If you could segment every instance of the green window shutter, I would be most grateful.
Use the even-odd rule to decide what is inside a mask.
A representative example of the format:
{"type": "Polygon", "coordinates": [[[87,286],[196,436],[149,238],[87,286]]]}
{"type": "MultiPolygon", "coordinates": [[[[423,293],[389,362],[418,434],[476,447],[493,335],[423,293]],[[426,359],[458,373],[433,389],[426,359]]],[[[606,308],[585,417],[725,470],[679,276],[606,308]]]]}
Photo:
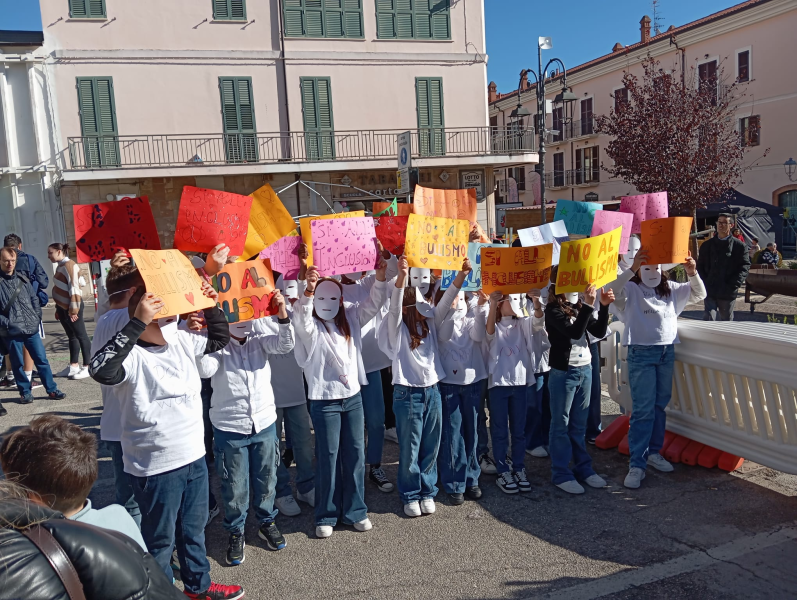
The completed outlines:
{"type": "Polygon", "coordinates": [[[69,14],[70,18],[105,18],[106,16],[105,0],[69,0],[69,14]]]}
{"type": "Polygon", "coordinates": [[[396,37],[395,26],[394,0],[376,0],[376,13],[377,37],[381,39],[388,39],[396,37]]]}
{"type": "Polygon", "coordinates": [[[283,0],[284,28],[285,35],[289,37],[300,37],[305,35],[305,21],[302,0],[283,0]]]}
{"type": "Polygon", "coordinates": [[[219,84],[226,153],[228,162],[256,162],[258,158],[258,153],[252,84],[251,77],[235,78],[220,77],[219,84]]]}
{"type": "Polygon", "coordinates": [[[246,20],[246,11],[245,0],[212,0],[213,12],[213,20],[246,20]]]}
{"type": "Polygon", "coordinates": [[[362,38],[364,35],[362,9],[362,0],[283,0],[284,32],[286,36],[295,37],[362,38]]]}
{"type": "Polygon", "coordinates": [[[331,87],[331,82],[329,78],[301,78],[300,82],[305,136],[306,156],[308,160],[334,160],[334,123],[332,110],[331,87]]]}
{"type": "Polygon", "coordinates": [[[416,78],[416,94],[420,152],[422,156],[432,156],[445,154],[445,135],[443,91],[442,78],[416,78]]]}
{"type": "Polygon", "coordinates": [[[230,16],[228,0],[213,0],[213,20],[226,20],[230,19],[230,16]]]}
{"type": "Polygon", "coordinates": [[[246,7],[245,0],[230,0],[230,9],[231,19],[238,20],[246,20],[246,7]]]}
{"type": "Polygon", "coordinates": [[[431,20],[430,26],[432,39],[443,40],[450,39],[450,19],[449,0],[429,0],[430,4],[431,20]]]}
{"type": "Polygon", "coordinates": [[[76,82],[77,87],[84,155],[86,166],[93,167],[119,166],[119,158],[118,134],[112,78],[108,77],[98,78],[78,78],[76,82]]]}
{"type": "Polygon", "coordinates": [[[344,29],[346,38],[361,38],[364,36],[363,25],[362,4],[361,0],[342,0],[344,12],[344,29]]]}

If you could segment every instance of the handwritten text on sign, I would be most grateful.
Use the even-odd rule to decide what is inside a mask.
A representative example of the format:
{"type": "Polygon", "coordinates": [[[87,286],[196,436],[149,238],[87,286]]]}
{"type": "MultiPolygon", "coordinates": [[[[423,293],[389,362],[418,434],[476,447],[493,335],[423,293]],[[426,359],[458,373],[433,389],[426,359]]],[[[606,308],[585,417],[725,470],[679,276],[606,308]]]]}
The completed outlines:
{"type": "Polygon", "coordinates": [[[409,216],[388,216],[384,215],[379,217],[374,217],[375,231],[377,238],[382,244],[385,249],[395,256],[399,256],[404,253],[408,220],[409,216]]]}
{"type": "Polygon", "coordinates": [[[295,222],[269,184],[266,184],[251,194],[252,202],[245,245],[240,260],[246,260],[290,233],[296,228],[295,222]]]}
{"type": "MultiPolygon", "coordinates": [[[[503,244],[489,244],[474,242],[468,243],[468,257],[470,260],[472,269],[466,277],[461,290],[464,291],[476,291],[481,289],[482,284],[481,249],[487,247],[504,248],[509,247],[503,244]]],[[[444,270],[442,277],[441,287],[446,290],[451,284],[460,270],[444,270]]]]}
{"type": "Polygon", "coordinates": [[[357,217],[345,219],[317,220],[311,221],[314,260],[321,276],[330,276],[371,270],[376,267],[377,255],[376,238],[373,219],[369,217],[357,217]]]}
{"type": "Polygon", "coordinates": [[[541,289],[549,284],[553,248],[552,244],[530,247],[513,247],[509,248],[483,247],[481,251],[482,288],[485,293],[500,291],[505,294],[525,293],[532,289],[541,289]]]}
{"type": "Polygon", "coordinates": [[[202,281],[188,258],[178,250],[152,250],[130,249],[130,253],[145,283],[146,291],[163,299],[164,307],[156,318],[162,318],[192,312],[213,306],[214,302],[202,293],[202,281]]]}
{"type": "Polygon", "coordinates": [[[470,223],[464,220],[433,217],[410,214],[408,220],[405,254],[411,267],[435,269],[451,269],[460,267],[467,253],[470,223]]]}
{"type": "Polygon", "coordinates": [[[564,220],[568,233],[578,235],[590,235],[592,229],[594,213],[604,208],[601,204],[589,202],[579,202],[567,200],[557,200],[554,221],[564,220]]]}
{"type": "Polygon", "coordinates": [[[212,284],[219,294],[217,305],[224,313],[229,324],[256,319],[277,314],[278,310],[272,305],[273,293],[275,288],[272,270],[268,265],[268,261],[257,259],[255,260],[228,264],[213,278],[212,284]]]}
{"type": "Polygon", "coordinates": [[[252,198],[228,192],[185,186],[182,193],[178,216],[174,247],[185,251],[208,252],[217,244],[224,243],[230,247],[230,256],[239,256],[243,253],[247,234],[252,198]]]}
{"type": "Polygon", "coordinates": [[[592,238],[570,241],[562,245],[556,285],[556,293],[583,292],[589,284],[600,287],[615,280],[617,276],[617,268],[619,256],[619,247],[621,235],[621,227],[610,232],[592,238]]]}
{"type": "Polygon", "coordinates": [[[417,185],[413,197],[413,212],[420,215],[469,220],[472,227],[476,222],[477,204],[475,188],[454,190],[426,188],[417,185]]]}
{"type": "Polygon", "coordinates": [[[286,280],[292,280],[298,277],[300,266],[300,262],[298,254],[298,249],[303,242],[301,238],[297,236],[287,236],[279,239],[259,253],[259,259],[270,259],[272,270],[281,273],[286,280]]]}
{"type": "Polygon", "coordinates": [[[647,264],[660,264],[683,263],[688,256],[690,231],[692,223],[692,217],[674,217],[642,221],[641,242],[642,246],[648,251],[649,257],[647,264]]]}
{"type": "Polygon", "coordinates": [[[643,221],[668,217],[668,202],[667,191],[647,194],[621,197],[620,212],[629,213],[633,215],[633,220],[631,233],[641,233],[641,224],[643,221]]]}
{"type": "Polygon", "coordinates": [[[322,219],[335,219],[357,217],[365,217],[365,211],[350,211],[352,212],[335,213],[314,217],[307,217],[299,219],[300,225],[300,230],[302,238],[307,247],[308,253],[308,265],[314,265],[312,236],[311,221],[322,219]]]}

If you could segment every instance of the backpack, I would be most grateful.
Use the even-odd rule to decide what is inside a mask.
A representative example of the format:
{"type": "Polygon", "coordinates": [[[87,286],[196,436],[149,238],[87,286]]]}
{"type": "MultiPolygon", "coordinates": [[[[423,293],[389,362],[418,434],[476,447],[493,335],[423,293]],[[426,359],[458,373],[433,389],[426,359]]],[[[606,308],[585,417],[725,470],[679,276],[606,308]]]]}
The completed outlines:
{"type": "Polygon", "coordinates": [[[45,290],[40,289],[39,282],[35,278],[35,265],[33,262],[32,256],[28,254],[27,256],[29,268],[29,272],[31,275],[31,283],[34,291],[39,299],[40,305],[42,307],[46,306],[49,300],[49,297],[45,290]]]}

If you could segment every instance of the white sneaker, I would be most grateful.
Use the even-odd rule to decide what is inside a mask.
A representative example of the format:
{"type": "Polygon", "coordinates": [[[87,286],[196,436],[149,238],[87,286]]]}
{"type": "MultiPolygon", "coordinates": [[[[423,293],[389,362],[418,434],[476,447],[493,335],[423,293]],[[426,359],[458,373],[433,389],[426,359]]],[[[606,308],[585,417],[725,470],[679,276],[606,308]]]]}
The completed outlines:
{"type": "Polygon", "coordinates": [[[549,455],[548,451],[546,450],[544,446],[539,446],[531,450],[526,449],[526,453],[533,457],[542,458],[548,457],[549,455]]]}
{"type": "Polygon", "coordinates": [[[491,457],[487,454],[485,454],[480,457],[479,461],[481,473],[489,475],[497,475],[497,468],[495,463],[491,457]]]}
{"type": "Polygon", "coordinates": [[[384,439],[392,442],[398,444],[397,429],[394,427],[385,430],[384,439]]]}
{"type": "Polygon", "coordinates": [[[586,484],[593,488],[601,488],[606,487],[607,483],[603,478],[596,474],[594,474],[584,480],[586,484]]]}
{"type": "Polygon", "coordinates": [[[301,513],[301,509],[292,495],[282,497],[278,498],[274,501],[274,505],[282,515],[292,517],[297,516],[301,513]]]}
{"type": "Polygon", "coordinates": [[[583,494],[585,491],[583,487],[575,480],[571,480],[560,484],[556,484],[557,487],[568,493],[573,494],[583,494]]]}
{"type": "Polygon", "coordinates": [[[434,514],[436,509],[434,499],[432,498],[427,498],[420,501],[420,509],[423,514],[434,514]]]}
{"type": "Polygon", "coordinates": [[[67,365],[66,367],[57,373],[54,374],[54,377],[68,377],[77,373],[80,369],[80,367],[72,367],[71,365],[67,365]]]}
{"type": "Polygon", "coordinates": [[[90,377],[89,368],[84,366],[73,374],[71,372],[67,379],[76,380],[84,379],[90,377]]]}
{"type": "Polygon", "coordinates": [[[405,514],[409,517],[417,517],[422,514],[419,502],[414,501],[404,505],[404,510],[405,514]]]}
{"type": "Polygon", "coordinates": [[[642,480],[646,477],[646,473],[643,469],[636,467],[631,467],[624,481],[624,486],[628,488],[635,489],[639,488],[642,480]]]}
{"type": "Polygon", "coordinates": [[[316,527],[316,537],[321,539],[331,537],[333,530],[333,526],[327,526],[323,525],[316,527]]]}
{"type": "Polygon", "coordinates": [[[372,529],[372,524],[369,518],[367,518],[359,522],[353,524],[353,527],[358,531],[363,532],[368,531],[372,529]]]}
{"type": "Polygon", "coordinates": [[[297,500],[305,503],[312,507],[316,506],[315,505],[315,492],[314,488],[305,494],[297,492],[295,498],[297,500]]]}
{"type": "Polygon", "coordinates": [[[674,471],[674,466],[658,453],[654,454],[650,454],[647,459],[647,463],[659,471],[664,472],[670,472],[674,471]]]}

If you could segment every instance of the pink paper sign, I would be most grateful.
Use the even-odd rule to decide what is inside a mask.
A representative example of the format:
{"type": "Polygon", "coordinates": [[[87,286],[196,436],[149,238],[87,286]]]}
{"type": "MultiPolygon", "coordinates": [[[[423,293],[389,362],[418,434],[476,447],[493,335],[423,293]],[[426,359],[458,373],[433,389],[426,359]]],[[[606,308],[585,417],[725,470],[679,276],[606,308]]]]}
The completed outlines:
{"type": "Polygon", "coordinates": [[[630,213],[609,211],[604,210],[602,211],[596,211],[591,232],[591,238],[612,231],[618,227],[622,227],[621,238],[619,248],[619,254],[625,254],[628,250],[628,244],[631,233],[633,220],[634,216],[630,213]]]}
{"type": "Polygon", "coordinates": [[[299,273],[300,265],[298,254],[298,250],[303,241],[301,237],[297,236],[286,236],[279,239],[259,253],[259,258],[264,259],[269,258],[272,270],[282,274],[284,280],[293,280],[297,278],[299,273]]]}
{"type": "Polygon", "coordinates": [[[641,233],[641,222],[648,220],[668,217],[668,208],[667,191],[655,193],[621,197],[620,212],[630,213],[634,215],[631,231],[631,233],[641,233]]]}
{"type": "Polygon", "coordinates": [[[368,217],[354,217],[337,219],[311,220],[314,265],[318,267],[320,275],[329,276],[347,274],[375,269],[377,262],[377,250],[376,237],[373,218],[368,217]]]}

